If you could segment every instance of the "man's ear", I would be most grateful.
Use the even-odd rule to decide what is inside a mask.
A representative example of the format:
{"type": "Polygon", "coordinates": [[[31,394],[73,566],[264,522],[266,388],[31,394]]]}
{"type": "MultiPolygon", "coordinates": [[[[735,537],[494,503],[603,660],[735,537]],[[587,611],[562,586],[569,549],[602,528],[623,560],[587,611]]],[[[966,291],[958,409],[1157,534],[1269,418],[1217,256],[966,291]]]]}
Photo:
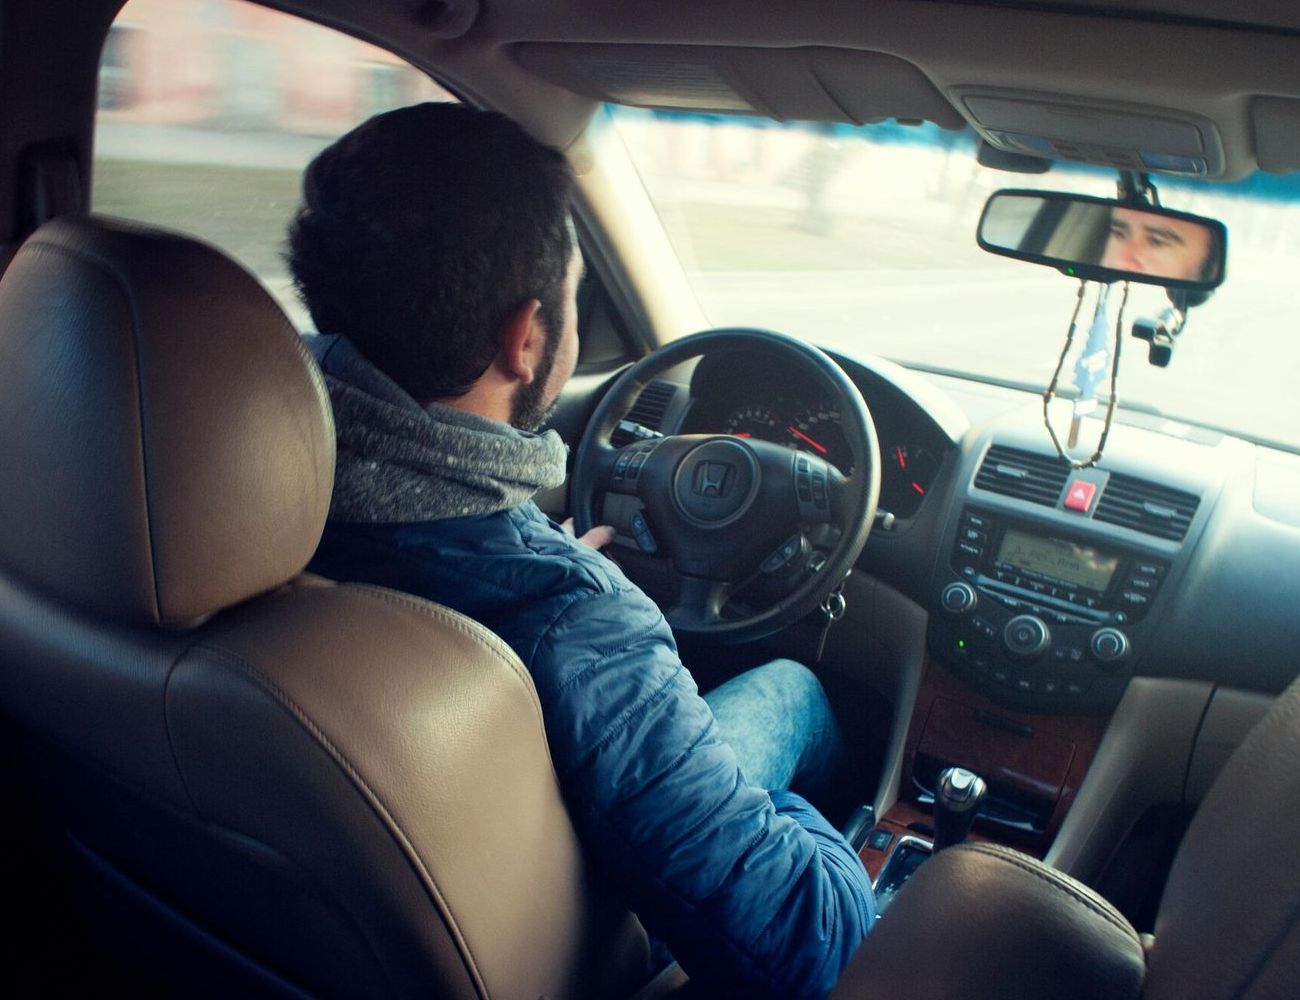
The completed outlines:
{"type": "Polygon", "coordinates": [[[496,363],[508,375],[524,384],[530,384],[534,379],[537,367],[542,357],[547,333],[540,317],[540,300],[530,299],[523,303],[511,313],[502,327],[499,337],[500,347],[496,363]]]}

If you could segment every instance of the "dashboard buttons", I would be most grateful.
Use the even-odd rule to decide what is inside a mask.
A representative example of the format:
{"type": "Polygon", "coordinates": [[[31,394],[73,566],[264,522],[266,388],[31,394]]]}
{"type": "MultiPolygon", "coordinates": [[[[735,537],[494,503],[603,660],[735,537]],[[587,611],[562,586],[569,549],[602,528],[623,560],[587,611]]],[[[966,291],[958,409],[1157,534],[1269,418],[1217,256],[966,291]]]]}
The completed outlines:
{"type": "Polygon", "coordinates": [[[1091,506],[1097,490],[1098,484],[1077,478],[1069,484],[1064,501],[1064,508],[1086,514],[1091,506]]]}
{"type": "Polygon", "coordinates": [[[1018,615],[1007,622],[1003,632],[1003,641],[1008,651],[1014,656],[1025,659],[1030,659],[1038,656],[1046,650],[1050,644],[1050,633],[1045,623],[1040,619],[1031,615],[1018,615]]]}
{"type": "Polygon", "coordinates": [[[1121,659],[1128,653],[1129,645],[1127,638],[1124,633],[1115,628],[1103,627],[1094,632],[1091,640],[1090,647],[1093,657],[1101,663],[1112,663],[1121,659]]]}
{"type": "Polygon", "coordinates": [[[955,614],[964,614],[970,612],[976,607],[978,600],[975,590],[970,585],[963,582],[954,582],[947,585],[943,590],[940,597],[941,603],[945,610],[955,614]]]}

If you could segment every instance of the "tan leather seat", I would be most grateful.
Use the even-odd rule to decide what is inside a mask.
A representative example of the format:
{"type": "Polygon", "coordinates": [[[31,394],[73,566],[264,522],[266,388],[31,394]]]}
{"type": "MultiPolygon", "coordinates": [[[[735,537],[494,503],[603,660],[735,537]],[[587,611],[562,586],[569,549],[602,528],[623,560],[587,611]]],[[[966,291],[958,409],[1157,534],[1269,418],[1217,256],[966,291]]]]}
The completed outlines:
{"type": "Polygon", "coordinates": [[[1300,995],[1300,683],[1293,683],[1225,765],[1192,821],[1171,869],[1151,939],[1144,941],[1118,912],[1087,888],[1017,852],[980,845],[956,846],[927,861],[904,889],[852,961],[831,997],[837,1000],[907,997],[911,1000],[1026,1000],[1049,997],[1060,1000],[1290,1000],[1300,995]]]}
{"type": "Polygon", "coordinates": [[[644,976],[647,941],[636,920],[606,894],[584,865],[551,768],[533,684],[512,652],[478,625],[441,607],[379,588],[335,585],[300,574],[318,541],[329,503],[335,455],[331,418],[319,375],[288,322],[254,279],[216,251],[187,239],[101,218],[52,221],[27,241],[0,280],[0,711],[17,734],[70,846],[119,920],[154,960],[184,975],[188,993],[403,997],[627,996],[644,976]]]}

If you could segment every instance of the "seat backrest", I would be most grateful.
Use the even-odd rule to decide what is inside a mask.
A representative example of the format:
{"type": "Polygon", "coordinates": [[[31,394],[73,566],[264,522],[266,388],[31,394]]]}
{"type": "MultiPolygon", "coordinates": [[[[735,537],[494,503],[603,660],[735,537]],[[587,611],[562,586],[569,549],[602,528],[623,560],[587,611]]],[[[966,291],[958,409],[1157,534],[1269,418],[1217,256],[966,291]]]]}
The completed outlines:
{"type": "Polygon", "coordinates": [[[117,927],[197,989],[220,995],[523,997],[628,995],[645,972],[645,933],[585,867],[549,761],[536,693],[518,659],[493,635],[459,615],[404,594],[298,576],[320,537],[333,475],[333,429],[320,377],[291,326],[255,280],[215,250],[185,238],[101,219],[58,219],[34,233],[0,279],[0,651],[0,712],[18,735],[36,784],[117,927]]]}
{"type": "Polygon", "coordinates": [[[1231,756],[1198,809],[1174,861],[1157,916],[1144,996],[1149,1000],[1195,997],[1199,1000],[1269,1000],[1300,995],[1300,680],[1294,682],[1231,756]]]}

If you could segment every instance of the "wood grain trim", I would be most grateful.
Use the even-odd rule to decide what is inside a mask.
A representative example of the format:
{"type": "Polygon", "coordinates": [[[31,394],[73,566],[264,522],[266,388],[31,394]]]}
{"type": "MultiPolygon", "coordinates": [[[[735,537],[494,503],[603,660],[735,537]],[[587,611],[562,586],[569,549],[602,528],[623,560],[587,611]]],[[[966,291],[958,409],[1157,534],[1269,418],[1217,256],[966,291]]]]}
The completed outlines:
{"type": "MultiPolygon", "coordinates": [[[[967,685],[934,660],[928,657],[909,728],[904,754],[901,804],[921,809],[929,823],[929,808],[915,806],[912,778],[918,750],[953,763],[973,765],[986,778],[1055,802],[1044,836],[1021,835],[991,826],[982,829],[992,840],[1014,846],[1041,857],[1050,844],[1076,796],[1109,720],[1103,717],[1030,714],[1001,706],[967,685]],[[1032,732],[1030,737],[1015,736],[1005,730],[978,720],[980,711],[1032,732]],[[926,731],[938,703],[935,728],[926,731]]],[[[885,818],[893,821],[897,805],[885,818]]]]}

